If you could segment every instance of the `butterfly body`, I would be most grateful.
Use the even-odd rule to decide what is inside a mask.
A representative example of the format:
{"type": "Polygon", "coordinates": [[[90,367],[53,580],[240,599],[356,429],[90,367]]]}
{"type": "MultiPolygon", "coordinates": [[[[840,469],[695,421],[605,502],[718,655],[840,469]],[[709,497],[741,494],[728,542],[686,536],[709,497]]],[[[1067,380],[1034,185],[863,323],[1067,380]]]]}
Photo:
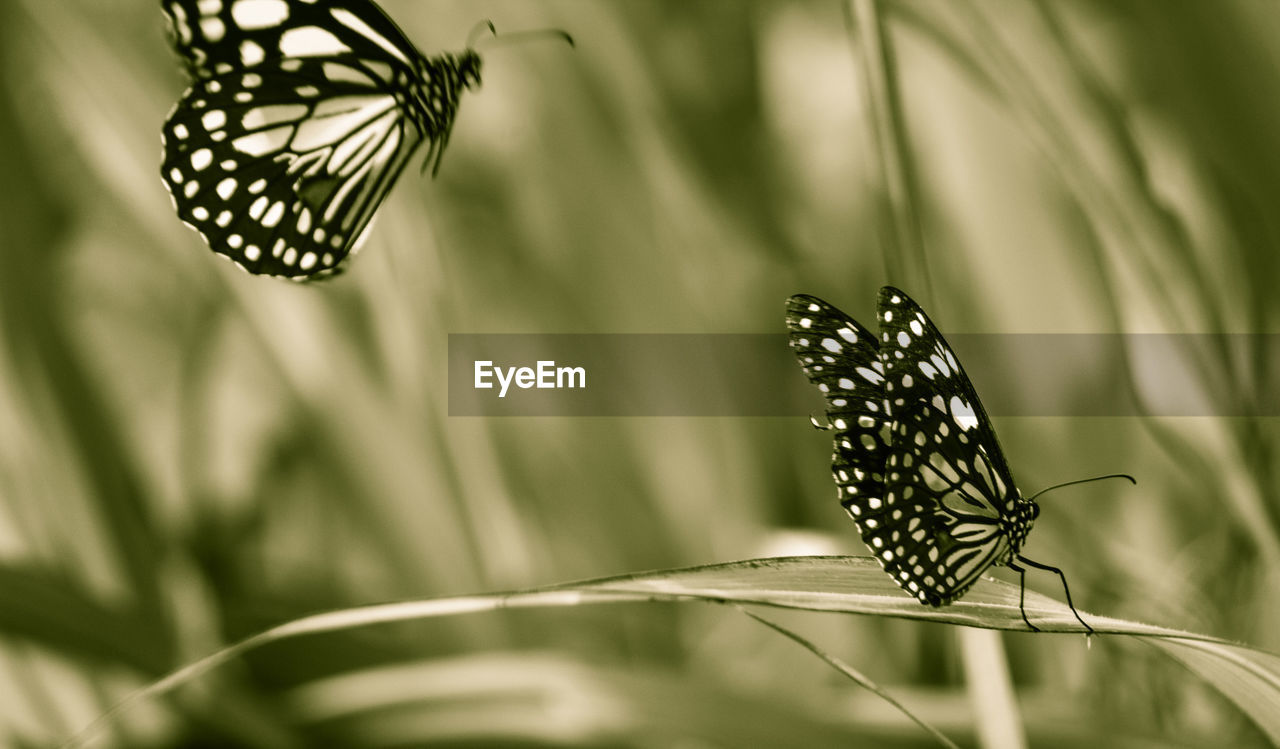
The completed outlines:
{"type": "Polygon", "coordinates": [[[1044,568],[1019,554],[1040,511],[1036,503],[1019,492],[985,410],[951,348],[920,307],[901,290],[885,286],[878,299],[878,336],[829,303],[808,295],[791,296],[785,308],[791,346],[808,378],[824,393],[829,428],[835,433],[832,467],[840,501],[882,567],[900,587],[928,606],[944,606],[961,597],[990,566],[1005,565],[1024,574],[1019,562],[1044,568]]]}
{"type": "Polygon", "coordinates": [[[204,236],[211,248],[250,271],[304,280],[338,272],[344,260],[356,251],[377,210],[414,153],[424,142],[430,145],[426,161],[438,169],[464,90],[479,87],[481,60],[473,50],[428,58],[420,53],[387,16],[370,0],[164,0],[176,47],[193,82],[165,122],[163,176],[180,217],[204,236]]]}
{"type": "Polygon", "coordinates": [[[431,58],[421,57],[417,60],[418,73],[411,85],[412,96],[404,105],[423,138],[431,143],[432,152],[428,154],[424,167],[434,161],[433,173],[439,170],[439,161],[454,123],[463,91],[479,87],[482,62],[478,54],[470,49],[459,54],[445,53],[431,58]]]}

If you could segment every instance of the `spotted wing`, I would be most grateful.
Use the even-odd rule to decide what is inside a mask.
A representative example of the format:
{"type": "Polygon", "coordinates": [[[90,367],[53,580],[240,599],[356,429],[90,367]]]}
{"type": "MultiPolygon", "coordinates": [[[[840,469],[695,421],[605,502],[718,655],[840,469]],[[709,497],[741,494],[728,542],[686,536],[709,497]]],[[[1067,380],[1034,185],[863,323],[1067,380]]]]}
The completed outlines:
{"type": "Polygon", "coordinates": [[[375,211],[422,140],[422,134],[407,115],[401,95],[366,67],[333,58],[291,59],[278,66],[225,74],[197,81],[171,113],[164,130],[165,157],[161,172],[180,217],[203,235],[211,248],[255,273],[303,278],[332,273],[357,246],[375,211]]]}
{"type": "Polygon", "coordinates": [[[885,393],[891,420],[891,441],[886,470],[885,504],[897,514],[884,527],[878,552],[894,579],[923,602],[937,607],[960,597],[990,565],[1003,563],[1026,536],[1030,523],[987,414],[948,343],[917,304],[899,289],[884,287],[879,298],[880,350],[885,369],[885,393]]]}
{"type": "Polygon", "coordinates": [[[787,300],[786,314],[791,346],[809,380],[823,392],[827,404],[826,416],[835,433],[832,467],[840,502],[855,521],[864,539],[870,544],[878,528],[877,520],[883,501],[883,472],[888,454],[888,432],[883,400],[883,373],[875,335],[831,304],[812,296],[796,295],[787,300]]]}
{"type": "Polygon", "coordinates": [[[252,272],[303,279],[332,274],[358,246],[377,209],[424,137],[410,100],[420,54],[375,4],[362,0],[167,0],[162,3],[172,22],[174,43],[195,81],[165,122],[163,176],[180,218],[200,232],[212,249],[252,272]]]}
{"type": "Polygon", "coordinates": [[[207,78],[292,58],[326,56],[374,61],[406,73],[412,73],[420,54],[390,18],[371,0],[162,0],[162,7],[170,19],[173,43],[193,78],[207,78]]]}

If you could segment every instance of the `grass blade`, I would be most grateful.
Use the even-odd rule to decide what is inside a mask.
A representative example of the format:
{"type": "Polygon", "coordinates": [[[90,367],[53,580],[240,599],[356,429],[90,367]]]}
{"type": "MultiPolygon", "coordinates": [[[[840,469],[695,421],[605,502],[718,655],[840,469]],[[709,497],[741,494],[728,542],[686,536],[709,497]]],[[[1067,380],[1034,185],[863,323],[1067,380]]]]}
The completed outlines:
{"type": "MultiPolygon", "coordinates": [[[[871,557],[782,557],[715,564],[575,582],[522,591],[372,605],[317,614],[271,628],[188,665],[128,697],[65,745],[82,746],[116,716],[141,701],[168,693],[248,651],[285,639],[379,624],[515,608],[557,607],[616,602],[697,600],[716,603],[759,604],[786,608],[907,618],[987,628],[1027,631],[1019,615],[1019,586],[984,577],[962,600],[941,609],[926,608],[897,588],[871,557]]],[[[1083,613],[1097,634],[1124,634],[1153,638],[1207,679],[1267,731],[1280,730],[1280,657],[1213,637],[1083,613]]],[[[1044,632],[1085,632],[1066,605],[1029,591],[1026,596],[1027,614],[1044,632]]]]}

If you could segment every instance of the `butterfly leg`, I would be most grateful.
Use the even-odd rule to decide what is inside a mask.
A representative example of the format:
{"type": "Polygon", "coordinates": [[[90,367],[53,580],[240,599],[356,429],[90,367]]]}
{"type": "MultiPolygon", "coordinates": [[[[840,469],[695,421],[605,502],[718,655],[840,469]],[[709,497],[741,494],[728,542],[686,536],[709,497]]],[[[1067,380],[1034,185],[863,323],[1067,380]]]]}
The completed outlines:
{"type": "MultiPolygon", "coordinates": [[[[440,148],[440,139],[432,139],[429,144],[427,150],[424,160],[420,168],[419,175],[425,175],[434,160],[437,171],[439,164],[439,160],[436,149],[440,148]]],[[[433,170],[433,179],[435,174],[433,170]]]]}
{"type": "Polygon", "coordinates": [[[1007,565],[1009,568],[1018,572],[1020,577],[1020,612],[1024,621],[1031,630],[1037,632],[1042,631],[1030,622],[1025,611],[1025,580],[1026,570],[1010,561],[1007,565]]]}
{"type": "Polygon", "coordinates": [[[1066,578],[1063,572],[1058,568],[1038,563],[1019,555],[1018,560],[1030,566],[1043,570],[1055,573],[1061,579],[1068,605],[1076,619],[1086,628],[1086,638],[1094,633],[1093,628],[1082,619],[1073,604],[1066,578]]]}

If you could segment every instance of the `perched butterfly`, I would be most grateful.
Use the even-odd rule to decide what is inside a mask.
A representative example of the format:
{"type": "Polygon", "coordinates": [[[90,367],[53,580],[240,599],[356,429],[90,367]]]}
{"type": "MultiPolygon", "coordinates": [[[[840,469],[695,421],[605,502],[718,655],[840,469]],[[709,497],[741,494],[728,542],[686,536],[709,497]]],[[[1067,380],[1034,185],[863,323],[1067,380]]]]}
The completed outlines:
{"type": "Polygon", "coordinates": [[[426,159],[437,171],[455,119],[462,90],[479,87],[481,60],[470,44],[464,52],[425,58],[372,0],[161,0],[172,26],[174,44],[193,81],[165,124],[163,176],[180,218],[199,232],[212,248],[251,272],[304,280],[337,272],[345,259],[357,250],[375,212],[418,147],[425,142],[430,146],[426,159]]]}
{"type": "MultiPolygon", "coordinates": [[[[791,345],[809,379],[825,394],[829,427],[835,430],[833,470],[840,500],[883,568],[898,585],[926,605],[939,607],[958,599],[993,565],[1005,565],[1018,572],[1025,587],[1025,565],[1056,573],[1061,578],[1069,605],[1075,613],[1064,574],[1058,569],[1029,560],[1019,553],[1039,511],[1034,497],[1024,498],[1016,486],[986,412],[948,343],[915,302],[897,288],[883,287],[878,300],[879,338],[829,303],[801,294],[788,299],[786,313],[791,345]]],[[[1037,630],[1022,609],[1022,617],[1030,629],[1037,630]]],[[[1076,614],[1089,633],[1093,629],[1076,614]]]]}

